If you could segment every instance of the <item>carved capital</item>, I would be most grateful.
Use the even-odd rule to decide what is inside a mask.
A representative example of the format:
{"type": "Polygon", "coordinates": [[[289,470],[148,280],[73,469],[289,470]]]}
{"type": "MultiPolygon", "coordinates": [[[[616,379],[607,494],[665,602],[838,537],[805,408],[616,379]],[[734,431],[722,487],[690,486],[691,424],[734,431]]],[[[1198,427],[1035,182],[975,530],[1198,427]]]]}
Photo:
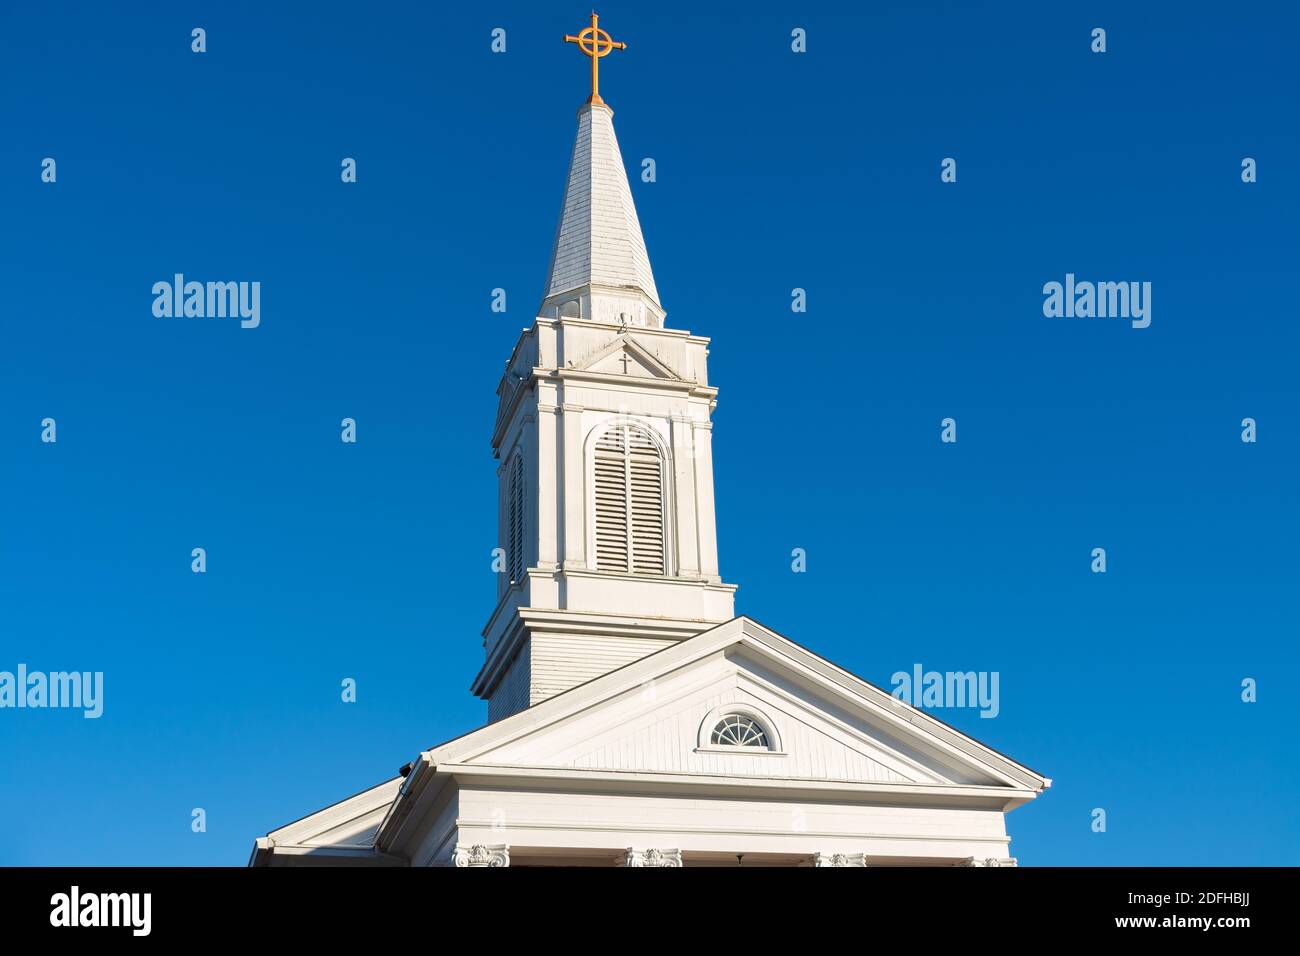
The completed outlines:
{"type": "Polygon", "coordinates": [[[969,857],[956,864],[963,867],[1014,867],[1018,866],[1016,858],[979,858],[969,857]]]}
{"type": "Polygon", "coordinates": [[[842,853],[833,853],[829,854],[817,853],[813,855],[813,867],[867,867],[865,853],[846,854],[842,853]]]}
{"type": "Polygon", "coordinates": [[[641,850],[629,848],[621,865],[629,867],[682,867],[681,851],[677,849],[663,849],[653,848],[641,850]]]}
{"type": "Polygon", "coordinates": [[[453,866],[458,867],[509,867],[509,847],[505,845],[486,846],[481,844],[467,845],[456,845],[453,856],[453,866]]]}

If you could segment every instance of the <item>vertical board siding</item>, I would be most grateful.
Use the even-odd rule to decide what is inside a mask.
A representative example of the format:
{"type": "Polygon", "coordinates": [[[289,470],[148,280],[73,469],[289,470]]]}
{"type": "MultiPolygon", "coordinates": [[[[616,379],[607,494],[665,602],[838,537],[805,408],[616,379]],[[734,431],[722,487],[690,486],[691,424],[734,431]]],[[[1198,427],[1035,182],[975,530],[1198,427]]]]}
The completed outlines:
{"type": "Polygon", "coordinates": [[[568,764],[583,769],[731,775],[755,775],[774,778],[813,778],[862,782],[908,782],[906,777],[821,730],[780,711],[734,687],[722,693],[714,692],[690,702],[673,714],[665,714],[619,738],[573,756],[568,764]],[[695,752],[702,720],[714,709],[737,703],[758,704],[777,723],[785,756],[762,753],[695,752]]]}

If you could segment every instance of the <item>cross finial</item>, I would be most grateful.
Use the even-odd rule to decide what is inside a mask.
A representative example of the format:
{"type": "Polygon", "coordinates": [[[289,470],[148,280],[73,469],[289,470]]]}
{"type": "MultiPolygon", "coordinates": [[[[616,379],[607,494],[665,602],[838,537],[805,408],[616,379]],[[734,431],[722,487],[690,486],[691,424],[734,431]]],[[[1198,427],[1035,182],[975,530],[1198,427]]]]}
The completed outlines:
{"type": "Polygon", "coordinates": [[[598,90],[598,68],[599,60],[614,50],[625,50],[628,46],[622,42],[615,42],[606,31],[598,27],[598,15],[593,11],[591,15],[591,26],[582,30],[577,36],[566,35],[563,41],[576,43],[581,51],[591,59],[592,92],[587,102],[593,104],[604,104],[598,90]]]}

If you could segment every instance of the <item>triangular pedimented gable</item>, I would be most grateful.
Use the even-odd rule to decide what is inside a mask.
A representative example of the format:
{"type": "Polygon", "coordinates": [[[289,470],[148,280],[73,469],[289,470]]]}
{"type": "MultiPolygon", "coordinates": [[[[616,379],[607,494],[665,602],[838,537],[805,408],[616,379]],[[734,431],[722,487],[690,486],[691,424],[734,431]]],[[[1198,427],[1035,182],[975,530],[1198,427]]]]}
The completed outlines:
{"type": "Polygon", "coordinates": [[[493,447],[499,451],[499,445],[504,436],[503,430],[511,419],[514,410],[522,397],[527,391],[533,368],[539,360],[536,326],[526,330],[514,348],[497,388],[498,401],[497,412],[493,428],[493,447]]]}
{"type": "Polygon", "coordinates": [[[866,782],[936,783],[949,782],[912,759],[901,759],[889,746],[858,733],[854,727],[824,716],[819,700],[754,667],[748,655],[722,653],[671,673],[588,714],[477,755],[470,763],[509,766],[550,766],[593,770],[717,774],[771,778],[812,778],[866,782]],[[710,733],[718,721],[731,714],[747,714],[770,736],[770,747],[738,750],[711,745],[710,733]]]}
{"type": "Polygon", "coordinates": [[[747,618],[740,617],[422,755],[432,766],[559,769],[580,772],[744,779],[830,782],[905,787],[1005,788],[1026,798],[1050,785],[1050,781],[747,618]],[[747,752],[710,745],[715,720],[732,712],[751,715],[772,737],[767,749],[747,752]]]}
{"type": "Polygon", "coordinates": [[[394,861],[374,849],[376,833],[399,792],[402,780],[399,776],[276,829],[256,841],[249,865],[283,865],[328,865],[340,863],[387,865],[394,861]]]}
{"type": "Polygon", "coordinates": [[[514,404],[515,398],[521,387],[522,380],[514,376],[508,371],[498,388],[498,407],[493,429],[494,435],[498,433],[507,420],[510,412],[514,404]]]}
{"type": "Polygon", "coordinates": [[[673,381],[683,380],[674,370],[647,349],[630,334],[622,334],[573,365],[576,370],[613,375],[624,375],[673,381]]]}

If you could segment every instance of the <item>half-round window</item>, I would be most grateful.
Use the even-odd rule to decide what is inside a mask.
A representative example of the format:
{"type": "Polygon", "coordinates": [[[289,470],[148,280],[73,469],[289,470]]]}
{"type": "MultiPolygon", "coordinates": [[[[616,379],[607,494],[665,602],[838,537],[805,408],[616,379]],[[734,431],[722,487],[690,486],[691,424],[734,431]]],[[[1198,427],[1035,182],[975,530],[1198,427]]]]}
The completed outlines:
{"type": "Polygon", "coordinates": [[[769,739],[766,731],[758,722],[749,716],[737,714],[730,714],[723,717],[713,729],[710,740],[713,745],[751,747],[770,749],[769,739]]]}

